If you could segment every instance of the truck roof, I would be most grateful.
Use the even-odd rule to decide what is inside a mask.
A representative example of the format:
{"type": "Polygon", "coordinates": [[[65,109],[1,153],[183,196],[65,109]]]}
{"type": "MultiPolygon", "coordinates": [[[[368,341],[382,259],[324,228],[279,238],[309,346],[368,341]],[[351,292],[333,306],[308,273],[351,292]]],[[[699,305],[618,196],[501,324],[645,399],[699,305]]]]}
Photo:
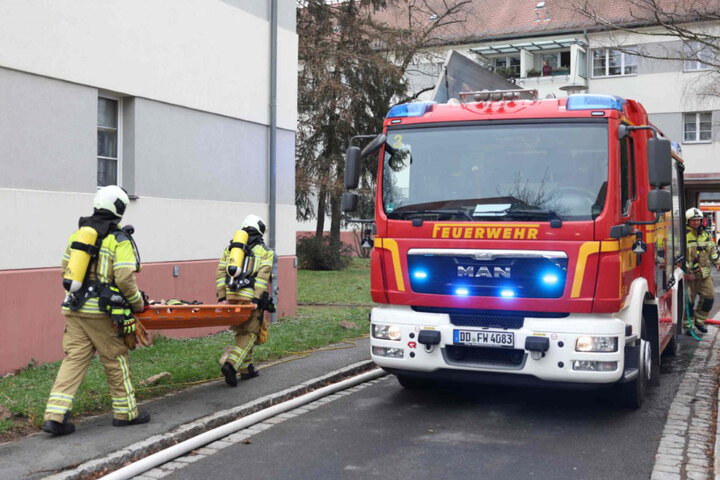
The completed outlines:
{"type": "Polygon", "coordinates": [[[398,105],[391,108],[385,120],[385,126],[389,125],[446,122],[547,118],[593,118],[626,117],[634,123],[644,123],[645,111],[637,102],[619,97],[607,95],[576,94],[565,98],[558,98],[525,100],[514,98],[503,100],[485,99],[492,93],[496,99],[503,96],[503,92],[468,92],[471,101],[461,102],[456,100],[445,104],[440,104],[433,102],[417,102],[398,105]]]}

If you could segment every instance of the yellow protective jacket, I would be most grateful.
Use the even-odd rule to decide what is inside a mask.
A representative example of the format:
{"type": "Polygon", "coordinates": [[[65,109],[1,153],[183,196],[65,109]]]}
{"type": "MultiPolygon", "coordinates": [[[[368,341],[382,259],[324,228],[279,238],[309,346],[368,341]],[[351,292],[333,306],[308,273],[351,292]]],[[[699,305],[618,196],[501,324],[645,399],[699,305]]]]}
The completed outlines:
{"type": "Polygon", "coordinates": [[[230,291],[227,287],[227,274],[226,270],[231,248],[226,248],[218,265],[216,273],[216,286],[218,299],[225,297],[229,300],[237,300],[250,301],[254,298],[259,299],[264,292],[268,290],[268,285],[272,272],[274,252],[261,243],[256,245],[251,249],[252,265],[251,277],[254,277],[254,286],[241,289],[236,292],[230,291]]]}
{"type": "MultiPolygon", "coordinates": [[[[144,303],[133,274],[137,268],[136,256],[129,238],[121,229],[111,232],[103,239],[96,259],[90,267],[90,271],[87,281],[97,281],[101,283],[107,283],[116,285],[122,295],[131,306],[133,311],[142,311],[144,303]]],[[[101,311],[98,304],[98,296],[87,300],[85,304],[76,312],[72,312],[66,307],[62,307],[62,314],[67,315],[73,313],[94,316],[102,316],[108,314],[101,311]]],[[[78,230],[71,235],[62,260],[62,271],[63,277],[70,259],[70,245],[77,239],[78,230]]]]}
{"type": "Polygon", "coordinates": [[[687,249],[687,269],[696,275],[700,272],[701,278],[706,278],[710,277],[711,265],[717,265],[719,260],[717,248],[712,238],[706,231],[702,230],[697,234],[695,230],[688,226],[686,235],[687,249]]]}

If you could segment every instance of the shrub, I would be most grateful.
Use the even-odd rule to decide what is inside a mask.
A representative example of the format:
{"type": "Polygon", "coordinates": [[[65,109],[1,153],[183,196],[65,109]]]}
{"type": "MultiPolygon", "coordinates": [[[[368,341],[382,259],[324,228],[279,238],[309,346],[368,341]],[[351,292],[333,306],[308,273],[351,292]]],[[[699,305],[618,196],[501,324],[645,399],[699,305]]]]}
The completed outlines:
{"type": "Polygon", "coordinates": [[[338,240],[334,240],[327,236],[319,237],[313,236],[298,238],[297,245],[297,252],[299,268],[309,270],[342,270],[349,266],[352,260],[352,251],[351,247],[338,240]]]}

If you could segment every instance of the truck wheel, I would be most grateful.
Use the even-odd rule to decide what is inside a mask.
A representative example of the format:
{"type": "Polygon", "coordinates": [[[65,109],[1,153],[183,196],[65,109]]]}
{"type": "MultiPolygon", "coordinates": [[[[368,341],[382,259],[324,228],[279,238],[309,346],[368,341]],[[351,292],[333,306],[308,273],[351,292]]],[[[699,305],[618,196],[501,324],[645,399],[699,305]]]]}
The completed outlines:
{"type": "Polygon", "coordinates": [[[397,379],[400,385],[405,389],[412,390],[424,388],[428,383],[424,380],[412,377],[401,375],[397,375],[397,379]]]}
{"type": "Polygon", "coordinates": [[[638,376],[634,379],[628,382],[619,384],[619,400],[622,405],[628,408],[637,409],[641,407],[645,397],[647,387],[652,371],[651,343],[646,340],[645,328],[643,324],[643,329],[640,341],[640,347],[637,352],[638,376]]]}

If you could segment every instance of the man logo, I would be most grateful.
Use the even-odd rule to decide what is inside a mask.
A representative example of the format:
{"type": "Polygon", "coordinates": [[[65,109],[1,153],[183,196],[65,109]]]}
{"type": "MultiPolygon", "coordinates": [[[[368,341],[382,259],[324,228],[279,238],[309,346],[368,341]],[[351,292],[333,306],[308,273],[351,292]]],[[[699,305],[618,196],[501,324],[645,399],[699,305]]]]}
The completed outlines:
{"type": "Polygon", "coordinates": [[[504,278],[508,279],[511,278],[511,267],[493,267],[492,273],[489,267],[483,266],[478,267],[476,272],[474,266],[463,267],[458,265],[457,276],[462,278],[466,277],[475,278],[504,278]]]}

